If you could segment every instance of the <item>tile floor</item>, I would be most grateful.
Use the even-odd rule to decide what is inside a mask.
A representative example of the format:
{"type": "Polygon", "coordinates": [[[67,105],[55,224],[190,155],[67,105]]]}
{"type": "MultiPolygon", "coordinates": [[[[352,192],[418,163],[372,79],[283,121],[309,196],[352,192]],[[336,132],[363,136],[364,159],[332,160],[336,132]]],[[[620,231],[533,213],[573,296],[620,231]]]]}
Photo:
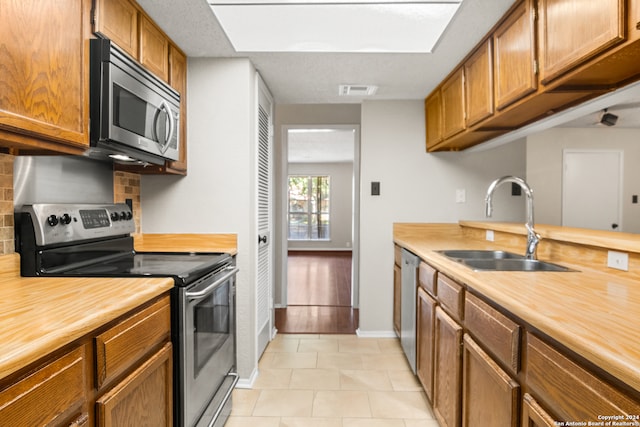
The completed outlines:
{"type": "Polygon", "coordinates": [[[359,338],[354,335],[293,335],[279,334],[269,345],[259,363],[259,376],[252,389],[235,389],[233,397],[233,411],[225,427],[438,427],[421,386],[411,371],[402,351],[398,339],[359,338]]]}

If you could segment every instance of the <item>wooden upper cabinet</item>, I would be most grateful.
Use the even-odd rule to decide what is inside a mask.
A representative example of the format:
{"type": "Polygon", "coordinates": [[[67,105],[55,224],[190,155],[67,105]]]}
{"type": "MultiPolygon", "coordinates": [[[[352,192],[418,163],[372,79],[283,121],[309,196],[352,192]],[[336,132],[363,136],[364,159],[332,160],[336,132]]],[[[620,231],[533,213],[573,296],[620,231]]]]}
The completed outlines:
{"type": "Polygon", "coordinates": [[[542,84],[546,84],[596,55],[625,40],[625,13],[623,0],[605,0],[593,1],[586,3],[582,0],[539,0],[539,21],[540,75],[542,84]]]}
{"type": "Polygon", "coordinates": [[[464,64],[466,111],[466,126],[470,127],[492,115],[494,111],[493,90],[493,71],[492,40],[488,38],[464,64]]]}
{"type": "Polygon", "coordinates": [[[94,23],[94,32],[99,34],[113,41],[122,49],[134,58],[138,59],[138,11],[134,4],[127,0],[95,0],[94,23]]]}
{"type": "Polygon", "coordinates": [[[441,89],[442,95],[443,138],[448,138],[464,130],[465,128],[465,110],[464,106],[465,102],[464,79],[463,68],[460,67],[444,82],[441,89]]]}
{"type": "Polygon", "coordinates": [[[427,149],[433,148],[435,146],[443,140],[443,127],[442,104],[442,98],[440,88],[431,94],[425,101],[426,127],[426,143],[427,149]]]}
{"type": "Polygon", "coordinates": [[[45,148],[53,148],[44,141],[67,144],[79,148],[89,145],[89,53],[88,48],[90,4],[80,0],[41,1],[35,0],[3,1],[0,7],[0,123],[0,140],[11,141],[11,135],[21,134],[20,143],[25,143],[24,136],[32,139],[26,145],[45,148]]]}
{"type": "Polygon", "coordinates": [[[140,38],[139,61],[143,65],[157,76],[168,82],[169,80],[169,41],[162,31],[150,20],[146,16],[140,15],[140,38]]]}
{"type": "Polygon", "coordinates": [[[498,110],[502,109],[519,100],[529,94],[536,91],[538,86],[535,65],[535,18],[533,0],[523,0],[512,12],[507,18],[496,30],[493,37],[494,59],[495,105],[498,110]]]}
{"type": "Polygon", "coordinates": [[[181,97],[180,114],[180,119],[179,150],[180,156],[179,160],[168,163],[170,168],[177,171],[182,171],[186,173],[187,169],[187,77],[187,59],[185,55],[173,45],[170,45],[169,54],[169,82],[171,86],[179,92],[181,97]]]}

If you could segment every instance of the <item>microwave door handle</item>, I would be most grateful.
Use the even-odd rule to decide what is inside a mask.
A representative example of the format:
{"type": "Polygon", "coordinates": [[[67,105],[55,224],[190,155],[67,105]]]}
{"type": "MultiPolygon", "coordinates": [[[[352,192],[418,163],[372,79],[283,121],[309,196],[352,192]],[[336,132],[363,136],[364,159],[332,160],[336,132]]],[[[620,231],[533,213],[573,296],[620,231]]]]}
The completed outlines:
{"type": "Polygon", "coordinates": [[[174,120],[172,113],[171,108],[169,104],[166,100],[163,100],[156,115],[155,129],[154,130],[158,139],[158,143],[161,148],[161,152],[164,154],[168,148],[175,129],[174,120]],[[159,116],[161,111],[164,111],[168,118],[169,130],[168,134],[165,133],[163,141],[160,141],[160,135],[158,131],[157,125],[159,116]]]}
{"type": "Polygon", "coordinates": [[[186,298],[190,301],[199,300],[211,293],[216,287],[225,282],[239,271],[239,269],[235,267],[231,266],[226,268],[230,271],[203,290],[193,292],[189,292],[189,291],[185,293],[186,298]]]}

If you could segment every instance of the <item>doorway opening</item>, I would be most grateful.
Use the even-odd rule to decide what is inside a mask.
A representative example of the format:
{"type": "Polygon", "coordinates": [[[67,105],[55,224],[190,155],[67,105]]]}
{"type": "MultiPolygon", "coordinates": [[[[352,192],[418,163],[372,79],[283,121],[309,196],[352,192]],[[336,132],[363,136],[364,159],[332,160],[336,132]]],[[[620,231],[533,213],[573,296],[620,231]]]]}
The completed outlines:
{"type": "Polygon", "coordinates": [[[292,126],[283,128],[283,163],[284,167],[282,187],[284,216],[283,220],[282,269],[281,306],[274,311],[277,331],[284,333],[355,333],[358,325],[358,243],[359,135],[359,126],[328,125],[324,126],[292,126]]]}

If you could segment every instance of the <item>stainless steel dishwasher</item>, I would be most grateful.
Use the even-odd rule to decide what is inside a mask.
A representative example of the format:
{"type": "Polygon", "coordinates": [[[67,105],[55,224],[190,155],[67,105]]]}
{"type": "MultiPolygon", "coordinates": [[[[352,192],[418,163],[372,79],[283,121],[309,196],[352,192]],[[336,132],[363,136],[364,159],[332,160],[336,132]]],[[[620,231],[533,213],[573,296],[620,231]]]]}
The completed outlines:
{"type": "Polygon", "coordinates": [[[401,322],[400,333],[401,345],[413,372],[416,373],[416,307],[417,285],[417,271],[420,261],[419,257],[403,248],[402,251],[401,280],[401,322]]]}

